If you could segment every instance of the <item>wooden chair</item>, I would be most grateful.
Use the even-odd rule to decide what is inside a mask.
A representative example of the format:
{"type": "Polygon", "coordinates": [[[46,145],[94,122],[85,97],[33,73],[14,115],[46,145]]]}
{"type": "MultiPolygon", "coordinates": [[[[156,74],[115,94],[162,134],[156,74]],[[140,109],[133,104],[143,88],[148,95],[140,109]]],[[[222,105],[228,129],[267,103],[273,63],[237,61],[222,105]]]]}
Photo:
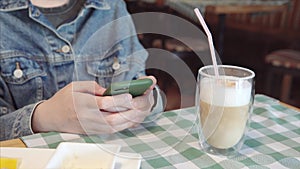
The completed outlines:
{"type": "MultiPolygon", "coordinates": [[[[275,86],[272,83],[274,79],[275,75],[280,75],[282,76],[281,83],[281,87],[279,99],[284,102],[290,103],[293,102],[290,97],[291,95],[291,90],[292,86],[293,78],[297,76],[300,76],[300,51],[293,50],[289,49],[285,49],[283,50],[278,50],[273,52],[269,54],[265,57],[265,61],[268,65],[267,69],[266,88],[266,92],[269,94],[273,93],[272,92],[272,86],[275,86]]],[[[294,92],[297,92],[300,94],[300,87],[298,87],[298,90],[294,92]]]]}

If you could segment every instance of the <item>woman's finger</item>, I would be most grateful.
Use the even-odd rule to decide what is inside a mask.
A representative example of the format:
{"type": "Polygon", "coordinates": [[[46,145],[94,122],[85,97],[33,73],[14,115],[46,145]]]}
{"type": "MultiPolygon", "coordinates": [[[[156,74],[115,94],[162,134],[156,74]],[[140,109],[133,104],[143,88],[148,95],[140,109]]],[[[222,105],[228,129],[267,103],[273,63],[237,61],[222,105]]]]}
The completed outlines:
{"type": "Polygon", "coordinates": [[[150,110],[154,103],[154,100],[153,91],[150,91],[150,92],[144,95],[133,98],[132,102],[132,106],[136,109],[137,109],[145,111],[150,110]]]}
{"type": "Polygon", "coordinates": [[[87,93],[95,95],[102,95],[106,89],[104,88],[94,81],[75,81],[77,82],[72,82],[70,87],[72,87],[72,91],[75,92],[80,92],[87,93]]]}
{"type": "Polygon", "coordinates": [[[133,107],[131,101],[132,103],[132,96],[130,94],[126,93],[126,94],[117,95],[113,96],[97,97],[96,99],[98,107],[103,110],[116,109],[121,108],[132,109],[133,107]]]}
{"type": "Polygon", "coordinates": [[[153,76],[143,76],[138,79],[143,79],[147,78],[152,80],[153,82],[151,86],[150,85],[149,89],[146,89],[148,90],[144,93],[148,93],[148,92],[153,90],[157,82],[156,78],[153,76]]]}

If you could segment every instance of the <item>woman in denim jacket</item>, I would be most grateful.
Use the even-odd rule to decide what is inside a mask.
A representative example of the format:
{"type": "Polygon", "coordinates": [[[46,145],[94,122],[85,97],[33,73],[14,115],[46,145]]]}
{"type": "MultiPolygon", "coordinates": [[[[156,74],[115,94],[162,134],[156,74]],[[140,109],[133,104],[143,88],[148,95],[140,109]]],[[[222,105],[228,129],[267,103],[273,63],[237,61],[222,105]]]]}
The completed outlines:
{"type": "MultiPolygon", "coordinates": [[[[57,131],[61,132],[93,134],[111,133],[135,126],[142,122],[149,114],[154,104],[152,90],[156,82],[155,77],[146,77],[152,79],[154,83],[145,95],[133,98],[129,93],[116,96],[101,96],[106,88],[111,82],[143,78],[147,53],[138,41],[132,21],[126,9],[125,2],[118,0],[0,0],[0,7],[0,112],[0,121],[1,129],[0,140],[10,139],[39,132],[57,131]]],[[[161,101],[157,100],[156,110],[162,110],[161,101]]]]}

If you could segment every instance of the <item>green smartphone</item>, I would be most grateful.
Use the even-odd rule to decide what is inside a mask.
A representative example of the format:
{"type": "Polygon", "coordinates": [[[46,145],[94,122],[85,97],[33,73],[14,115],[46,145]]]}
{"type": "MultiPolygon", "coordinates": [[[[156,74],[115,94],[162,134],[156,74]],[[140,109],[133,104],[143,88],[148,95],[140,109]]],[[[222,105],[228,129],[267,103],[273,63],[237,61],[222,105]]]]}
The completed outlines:
{"type": "Polygon", "coordinates": [[[143,95],[146,90],[153,84],[153,81],[150,79],[144,78],[146,79],[141,79],[128,81],[116,82],[111,84],[106,90],[103,95],[104,96],[109,96],[116,95],[120,94],[129,93],[134,97],[138,96],[143,95]]]}

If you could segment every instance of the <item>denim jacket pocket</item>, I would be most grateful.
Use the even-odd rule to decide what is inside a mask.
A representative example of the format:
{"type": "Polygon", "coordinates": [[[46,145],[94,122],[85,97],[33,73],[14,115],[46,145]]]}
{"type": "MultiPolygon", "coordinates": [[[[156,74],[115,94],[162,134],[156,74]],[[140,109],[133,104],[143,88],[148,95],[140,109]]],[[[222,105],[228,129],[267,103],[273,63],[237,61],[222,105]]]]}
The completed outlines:
{"type": "Polygon", "coordinates": [[[115,70],[112,67],[112,65],[106,66],[94,66],[98,64],[96,63],[100,64],[101,61],[97,61],[91,64],[87,64],[87,71],[89,75],[93,76],[98,83],[102,86],[104,87],[108,87],[109,84],[114,81],[121,81],[125,79],[126,72],[130,71],[129,70],[129,68],[128,64],[124,63],[120,64],[120,65],[119,69],[115,70]]]}
{"type": "Polygon", "coordinates": [[[89,75],[95,78],[95,79],[101,86],[106,87],[113,81],[121,81],[125,79],[126,72],[130,71],[129,70],[129,66],[126,59],[122,51],[124,49],[119,45],[109,52],[108,52],[102,56],[100,56],[98,60],[88,61],[86,64],[86,68],[89,75]]]}
{"type": "Polygon", "coordinates": [[[28,54],[19,52],[10,52],[4,54],[6,55],[1,55],[0,60],[0,73],[2,78],[7,85],[9,90],[12,91],[11,94],[15,100],[17,107],[21,107],[31,103],[35,103],[43,98],[43,86],[42,77],[46,76],[46,73],[41,67],[36,60],[32,59],[28,54]]]}

